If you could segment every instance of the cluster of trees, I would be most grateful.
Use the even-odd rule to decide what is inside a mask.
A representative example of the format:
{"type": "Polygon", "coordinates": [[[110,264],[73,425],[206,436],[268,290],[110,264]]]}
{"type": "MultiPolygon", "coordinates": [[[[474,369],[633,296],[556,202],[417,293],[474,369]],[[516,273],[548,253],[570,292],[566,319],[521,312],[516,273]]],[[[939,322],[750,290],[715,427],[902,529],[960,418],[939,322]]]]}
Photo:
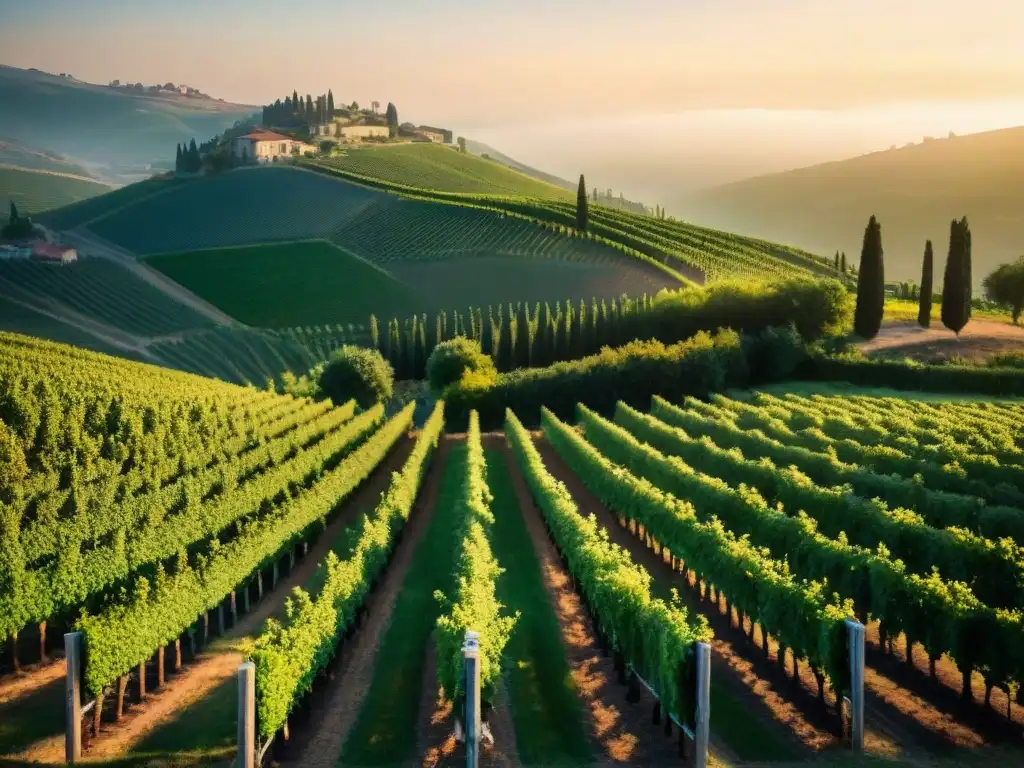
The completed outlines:
{"type": "Polygon", "coordinates": [[[291,96],[286,96],[284,100],[278,99],[271,104],[265,105],[262,110],[262,125],[267,126],[302,125],[310,125],[326,123],[332,118],[335,112],[335,103],[332,90],[313,98],[308,92],[303,99],[294,89],[291,96]]]}
{"type": "MultiPolygon", "coordinates": [[[[949,247],[942,291],[942,321],[947,328],[959,334],[970,320],[972,305],[971,233],[968,221],[966,217],[951,222],[949,247]]],[[[880,223],[872,216],[865,231],[860,264],[854,325],[855,334],[866,339],[874,338],[880,330],[884,308],[885,293],[884,258],[880,223]]],[[[920,304],[918,322],[923,327],[930,327],[934,270],[932,242],[927,240],[923,259],[921,287],[918,295],[920,304]]]]}
{"type": "Polygon", "coordinates": [[[985,278],[983,285],[988,299],[1003,305],[1009,306],[1014,324],[1018,323],[1024,307],[1024,257],[1020,257],[1016,262],[1002,265],[985,278]]]}
{"type": "Polygon", "coordinates": [[[193,138],[187,146],[178,143],[176,148],[175,173],[195,173],[200,171],[202,167],[202,157],[194,138],[193,138]]]}
{"type": "Polygon", "coordinates": [[[33,231],[33,225],[30,217],[24,217],[20,215],[15,203],[11,200],[8,221],[0,230],[0,236],[13,239],[18,239],[30,237],[33,231]]]}

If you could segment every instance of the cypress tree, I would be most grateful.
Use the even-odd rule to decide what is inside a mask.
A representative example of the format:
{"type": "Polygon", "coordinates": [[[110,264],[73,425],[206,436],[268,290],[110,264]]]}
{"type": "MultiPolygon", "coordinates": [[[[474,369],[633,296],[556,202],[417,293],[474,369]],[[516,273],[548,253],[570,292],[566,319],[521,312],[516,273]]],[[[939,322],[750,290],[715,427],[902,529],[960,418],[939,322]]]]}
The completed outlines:
{"type": "Polygon", "coordinates": [[[371,314],[369,320],[369,329],[371,345],[374,349],[380,349],[379,329],[377,320],[375,315],[371,314]]]}
{"type": "Polygon", "coordinates": [[[292,106],[295,113],[301,113],[302,109],[302,104],[296,90],[293,89],[292,100],[292,106]]]}
{"type": "Polygon", "coordinates": [[[567,305],[563,311],[559,303],[559,315],[557,320],[555,346],[556,346],[556,360],[560,361],[569,359],[569,323],[571,322],[569,311],[571,304],[567,302],[567,305]]]}
{"type": "Polygon", "coordinates": [[[840,270],[841,274],[846,274],[847,272],[846,255],[844,250],[840,257],[840,270]]]}
{"type": "Polygon", "coordinates": [[[923,259],[921,285],[919,293],[919,305],[918,324],[924,328],[930,327],[933,291],[933,246],[931,241],[927,239],[923,259]]]}
{"type": "Polygon", "coordinates": [[[328,120],[333,117],[335,109],[335,104],[332,90],[330,88],[327,95],[327,100],[326,104],[327,114],[326,116],[328,120]]]}
{"type": "Polygon", "coordinates": [[[857,301],[854,320],[854,331],[864,339],[874,338],[880,329],[884,307],[884,267],[881,229],[876,217],[872,215],[865,230],[860,265],[858,272],[857,301]]]}
{"type": "Polygon", "coordinates": [[[175,172],[180,173],[182,169],[182,155],[181,146],[179,142],[176,147],[175,172]]]}
{"type": "Polygon", "coordinates": [[[958,335],[970,320],[972,292],[971,235],[967,218],[958,221],[954,219],[951,224],[949,252],[946,265],[942,295],[941,315],[943,324],[958,335]]]}
{"type": "Polygon", "coordinates": [[[512,370],[514,364],[513,351],[512,325],[514,318],[510,304],[508,318],[503,317],[502,307],[499,307],[499,332],[496,365],[500,372],[507,372],[512,370]]]}
{"type": "Polygon", "coordinates": [[[571,341],[572,359],[578,359],[586,355],[585,349],[587,341],[586,337],[587,331],[587,315],[586,304],[584,300],[580,298],[578,310],[576,314],[573,332],[571,341]]]}
{"type": "Polygon", "coordinates": [[[529,314],[527,302],[523,302],[518,307],[515,332],[515,364],[517,368],[530,368],[530,360],[531,344],[529,314]]]}
{"type": "Polygon", "coordinates": [[[486,317],[482,317],[482,326],[480,343],[482,353],[493,358],[494,354],[494,335],[495,331],[492,310],[489,304],[487,309],[487,313],[486,317]]]}
{"type": "Polygon", "coordinates": [[[840,270],[840,254],[838,249],[835,254],[835,269],[838,273],[840,270]]]}
{"type": "Polygon", "coordinates": [[[587,190],[584,175],[580,174],[577,199],[576,222],[576,229],[581,232],[586,232],[588,225],[588,201],[587,190]]]}
{"type": "Polygon", "coordinates": [[[551,363],[549,343],[549,327],[551,320],[551,312],[549,303],[545,302],[539,306],[535,335],[534,353],[532,359],[532,364],[537,367],[544,367],[551,363]]]}

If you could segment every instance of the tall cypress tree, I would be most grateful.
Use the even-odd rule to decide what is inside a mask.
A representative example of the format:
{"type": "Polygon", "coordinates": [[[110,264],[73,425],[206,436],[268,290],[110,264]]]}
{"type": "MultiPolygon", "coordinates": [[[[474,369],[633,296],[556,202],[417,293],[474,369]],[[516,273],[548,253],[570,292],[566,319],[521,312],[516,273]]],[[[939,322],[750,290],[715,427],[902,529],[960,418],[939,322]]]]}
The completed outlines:
{"type": "Polygon", "coordinates": [[[493,358],[494,354],[494,341],[495,331],[492,307],[488,306],[486,315],[482,315],[482,324],[480,344],[482,353],[493,358]]]}
{"type": "Polygon", "coordinates": [[[504,317],[502,310],[499,306],[499,333],[496,360],[496,366],[500,372],[506,372],[512,370],[514,363],[514,352],[513,348],[512,327],[514,320],[511,305],[509,305],[508,318],[504,317]]]}
{"type": "Polygon", "coordinates": [[[586,232],[588,225],[588,201],[587,190],[584,175],[580,174],[577,199],[576,222],[576,229],[581,232],[586,232]]]}
{"type": "Polygon", "coordinates": [[[841,274],[846,274],[847,272],[846,255],[844,250],[840,257],[840,270],[841,274]]]}
{"type": "Polygon", "coordinates": [[[857,301],[854,320],[854,331],[864,339],[874,338],[880,329],[884,307],[884,268],[881,229],[876,217],[872,215],[865,230],[858,279],[857,301]]]}
{"type": "Polygon", "coordinates": [[[840,270],[840,254],[838,248],[835,254],[835,269],[838,273],[840,270]]]}
{"type": "Polygon", "coordinates": [[[329,121],[333,117],[335,109],[335,104],[332,90],[330,88],[327,95],[326,106],[327,113],[326,116],[329,121]]]}
{"type": "Polygon", "coordinates": [[[530,326],[527,302],[522,302],[517,308],[515,335],[515,364],[517,368],[530,368],[530,357],[531,347],[530,326]]]}
{"type": "Polygon", "coordinates": [[[380,350],[379,328],[377,318],[371,313],[369,320],[369,330],[371,343],[371,347],[380,350]]]}
{"type": "Polygon", "coordinates": [[[921,285],[919,294],[919,306],[918,323],[922,327],[927,329],[930,325],[933,291],[933,248],[931,240],[927,240],[923,260],[921,285]]]}
{"type": "Polygon", "coordinates": [[[176,150],[175,169],[176,173],[180,173],[182,170],[182,151],[180,143],[176,145],[176,150]]]}
{"type": "Polygon", "coordinates": [[[303,105],[298,95],[296,90],[293,89],[292,100],[292,105],[294,112],[301,114],[303,105]]]}
{"type": "Polygon", "coordinates": [[[534,353],[531,359],[532,365],[536,367],[548,366],[551,362],[549,345],[549,338],[548,327],[551,321],[551,312],[549,303],[545,302],[539,306],[536,322],[536,328],[534,332],[534,353]]]}
{"type": "Polygon", "coordinates": [[[944,325],[958,335],[970,320],[972,294],[971,235],[967,217],[959,221],[953,220],[951,224],[949,252],[946,265],[942,295],[941,317],[944,325]]]}

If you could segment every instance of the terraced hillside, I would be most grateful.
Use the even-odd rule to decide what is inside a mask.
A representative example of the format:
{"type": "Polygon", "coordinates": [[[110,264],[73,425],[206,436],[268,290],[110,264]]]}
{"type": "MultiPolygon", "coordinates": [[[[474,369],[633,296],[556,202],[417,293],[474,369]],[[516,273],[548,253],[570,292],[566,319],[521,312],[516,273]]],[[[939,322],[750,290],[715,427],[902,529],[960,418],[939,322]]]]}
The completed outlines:
{"type": "Polygon", "coordinates": [[[111,189],[108,185],[72,176],[38,170],[28,170],[0,165],[0,219],[7,220],[10,202],[14,202],[22,215],[33,215],[65,206],[103,194],[111,189]]]}
{"type": "Polygon", "coordinates": [[[332,157],[328,163],[346,171],[392,183],[447,192],[513,195],[543,199],[568,199],[569,193],[562,188],[531,177],[504,165],[469,154],[459,153],[456,147],[433,144],[400,144],[371,147],[346,149],[343,155],[332,157]]]}
{"type": "Polygon", "coordinates": [[[119,246],[151,258],[152,265],[248,324],[275,327],[321,323],[365,323],[369,313],[401,314],[481,301],[554,300],[576,295],[605,297],[656,292],[659,288],[681,284],[672,275],[612,247],[499,211],[401,197],[289,166],[240,170],[166,190],[89,224],[90,230],[119,246]],[[325,245],[294,243],[312,238],[328,240],[342,250],[325,249],[325,245]],[[240,280],[246,290],[230,290],[240,280]],[[261,248],[228,248],[252,244],[261,248]]]}

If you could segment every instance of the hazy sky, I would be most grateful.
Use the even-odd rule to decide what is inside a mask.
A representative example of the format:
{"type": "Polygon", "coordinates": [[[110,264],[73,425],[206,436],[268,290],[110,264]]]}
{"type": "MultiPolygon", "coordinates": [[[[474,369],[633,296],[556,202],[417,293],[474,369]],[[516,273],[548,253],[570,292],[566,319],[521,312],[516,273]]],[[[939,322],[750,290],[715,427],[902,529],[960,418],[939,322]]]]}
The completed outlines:
{"type": "Polygon", "coordinates": [[[70,73],[88,81],[184,82],[231,101],[262,103],[295,90],[316,93],[332,87],[338,100],[396,102],[400,113],[418,121],[442,120],[474,124],[532,122],[555,113],[558,117],[663,113],[692,108],[845,108],[892,102],[1024,99],[1024,1],[986,0],[970,3],[948,0],[514,0],[307,0],[178,0],[164,4],[139,0],[0,0],[0,63],[70,73]]]}

